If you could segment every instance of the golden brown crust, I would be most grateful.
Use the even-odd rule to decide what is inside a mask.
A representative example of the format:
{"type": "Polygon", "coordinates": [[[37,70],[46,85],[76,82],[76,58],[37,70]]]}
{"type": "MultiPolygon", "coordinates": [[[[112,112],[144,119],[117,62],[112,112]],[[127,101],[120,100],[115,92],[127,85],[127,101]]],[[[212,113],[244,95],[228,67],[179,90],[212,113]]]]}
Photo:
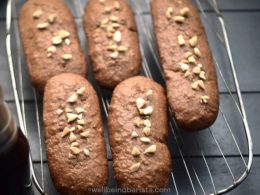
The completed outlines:
{"type": "Polygon", "coordinates": [[[49,168],[52,176],[53,182],[61,194],[90,194],[92,188],[99,188],[106,186],[108,177],[108,169],[105,144],[103,134],[102,121],[99,106],[98,98],[93,88],[87,80],[78,75],[70,73],[63,73],[50,79],[45,87],[43,109],[43,114],[46,148],[49,168]],[[83,109],[82,114],[82,119],[85,121],[80,130],[77,125],[79,124],[78,119],[69,123],[67,113],[78,114],[75,109],[79,108],[83,109]],[[72,103],[66,101],[79,89],[85,89],[82,95],[78,95],[76,102],[72,103]],[[77,138],[76,140],[72,141],[70,139],[71,132],[64,136],[62,136],[66,127],[70,129],[75,128],[72,132],[77,138]],[[72,152],[71,147],[76,141],[79,145],[75,147],[81,151],[78,155],[72,152]],[[88,137],[84,138],[80,133],[88,131],[89,133],[88,137]],[[89,150],[89,157],[84,153],[84,149],[89,150]],[[68,156],[73,154],[72,159],[68,156]]]}
{"type": "Polygon", "coordinates": [[[139,43],[136,25],[132,11],[125,0],[107,0],[102,3],[96,0],[89,0],[85,10],[85,14],[83,20],[85,32],[88,42],[89,54],[92,60],[94,77],[100,85],[110,88],[112,88],[122,81],[128,78],[139,74],[141,65],[141,57],[139,49],[139,43]],[[116,49],[110,49],[108,52],[108,47],[115,45],[127,48],[127,51],[115,53],[116,49]],[[121,34],[121,42],[117,43],[112,39],[118,30],[121,34]],[[111,28],[112,25],[119,25],[117,27],[111,28]],[[111,10],[108,12],[104,11],[107,9],[111,10]],[[115,54],[114,58],[110,56],[115,54]],[[111,36],[109,39],[108,34],[111,36]]]}
{"type": "Polygon", "coordinates": [[[178,1],[166,0],[153,0],[151,5],[153,21],[162,65],[165,76],[166,82],[168,101],[173,112],[177,123],[180,127],[186,130],[193,131],[200,130],[209,127],[215,120],[218,114],[219,100],[216,73],[212,58],[211,50],[210,50],[204,29],[197,11],[190,0],[182,0],[178,1]],[[188,9],[188,16],[184,16],[184,21],[180,23],[175,21],[176,20],[175,16],[181,16],[181,9],[183,12],[183,8],[188,9]],[[186,59],[185,58],[185,52],[191,52],[196,61],[196,65],[186,59]],[[195,47],[191,46],[188,40],[197,35],[198,41],[195,47]],[[196,67],[205,72],[205,77],[198,75],[193,72],[195,67],[196,67]],[[178,40],[178,35],[183,37],[186,45],[180,46],[178,40]],[[204,88],[201,86],[192,85],[198,80],[204,84],[204,88]],[[185,70],[185,64],[182,68],[179,62],[189,65],[189,71],[185,70]],[[201,57],[197,56],[194,49],[196,46],[201,54],[201,57]],[[202,96],[204,97],[206,102],[203,102],[202,96]]]}
{"type": "Polygon", "coordinates": [[[160,85],[149,79],[141,76],[137,76],[126,80],[120,83],[114,90],[109,110],[108,122],[110,143],[113,157],[113,166],[115,173],[115,177],[120,188],[130,188],[138,190],[141,190],[146,188],[152,190],[167,187],[169,176],[171,169],[171,162],[170,153],[165,143],[168,135],[168,127],[167,104],[164,90],[160,85]],[[150,135],[146,136],[143,131],[145,125],[141,124],[138,128],[135,124],[136,119],[145,118],[140,116],[139,112],[136,105],[136,99],[140,97],[144,99],[148,98],[149,105],[153,107],[153,111],[151,115],[145,117],[151,122],[150,135]],[[153,154],[144,154],[144,151],[152,145],[156,145],[156,152],[153,154]],[[131,166],[136,163],[141,163],[140,168],[134,172],[131,171],[131,166]],[[140,156],[134,157],[132,153],[134,146],[141,152],[140,156]],[[141,137],[145,137],[150,139],[151,143],[144,143],[141,141],[141,137]],[[139,136],[135,138],[131,137],[134,130],[139,136]],[[153,92],[151,96],[147,97],[146,94],[150,89],[153,92]]]}
{"type": "Polygon", "coordinates": [[[72,14],[62,0],[30,0],[25,3],[21,9],[19,15],[19,28],[22,41],[24,48],[27,63],[31,80],[35,87],[41,92],[43,92],[44,87],[48,79],[60,73],[69,72],[78,74],[84,76],[86,76],[87,66],[83,52],[80,46],[75,25],[72,14]],[[65,30],[70,33],[66,41],[63,39],[62,43],[55,45],[52,44],[52,38],[58,35],[59,30],[65,30]],[[72,59],[68,60],[64,60],[62,56],[64,54],[72,54],[72,59]],[[47,51],[50,46],[55,46],[56,51],[51,54],[47,51]],[[37,25],[48,25],[47,27],[42,29],[37,28],[37,25]]]}

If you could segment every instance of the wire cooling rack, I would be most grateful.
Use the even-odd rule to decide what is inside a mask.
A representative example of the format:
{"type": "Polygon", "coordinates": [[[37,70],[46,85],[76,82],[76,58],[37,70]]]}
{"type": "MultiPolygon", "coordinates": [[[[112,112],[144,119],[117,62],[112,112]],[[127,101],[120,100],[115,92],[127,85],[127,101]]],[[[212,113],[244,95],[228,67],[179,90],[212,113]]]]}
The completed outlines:
{"type": "MultiPolygon", "coordinates": [[[[213,51],[213,56],[217,71],[219,80],[223,87],[223,91],[220,92],[220,110],[219,115],[215,123],[209,128],[201,132],[191,134],[184,132],[178,128],[169,109],[170,117],[169,123],[171,132],[169,144],[173,158],[173,170],[171,174],[169,189],[169,194],[223,194],[235,188],[246,178],[250,171],[253,157],[253,147],[243,100],[241,93],[227,33],[223,16],[217,5],[216,0],[194,0],[198,7],[204,24],[207,30],[207,35],[211,37],[214,45],[224,48],[224,52],[220,57],[218,52],[213,51]],[[230,157],[236,157],[235,163],[230,161],[230,157]],[[226,73],[229,69],[231,73],[231,78],[226,73]],[[226,61],[220,61],[220,59],[225,57],[226,61]],[[231,155],[229,148],[232,148],[231,155]]],[[[26,66],[20,41],[17,20],[17,9],[23,1],[19,1],[9,0],[7,5],[6,22],[6,28],[7,32],[6,41],[7,54],[10,73],[10,78],[12,85],[19,124],[25,135],[29,137],[27,125],[31,119],[27,117],[28,108],[25,102],[24,87],[25,79],[28,77],[22,71],[26,66]]],[[[128,0],[134,11],[138,27],[140,38],[140,48],[143,60],[142,69],[142,74],[164,85],[164,80],[160,64],[149,12],[149,0],[128,0]]],[[[32,180],[38,190],[42,194],[52,194],[46,188],[44,180],[44,150],[42,141],[41,115],[39,107],[41,104],[41,100],[34,89],[31,89],[34,104],[33,111],[36,115],[36,125],[38,140],[40,161],[40,175],[36,177],[32,155],[30,155],[30,163],[32,180]]],[[[107,116],[111,92],[98,87],[90,74],[90,80],[98,93],[105,117],[107,116]]],[[[82,22],[83,8],[86,0],[67,0],[67,3],[74,8],[75,16],[81,34],[85,34],[82,31],[82,22]]],[[[83,37],[80,44],[86,45],[83,37]]]]}

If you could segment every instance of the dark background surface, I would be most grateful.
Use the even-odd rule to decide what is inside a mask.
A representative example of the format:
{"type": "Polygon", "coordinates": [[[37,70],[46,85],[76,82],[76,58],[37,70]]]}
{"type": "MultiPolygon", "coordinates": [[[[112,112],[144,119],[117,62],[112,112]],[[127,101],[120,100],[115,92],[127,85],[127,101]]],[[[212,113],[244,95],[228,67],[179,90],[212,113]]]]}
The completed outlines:
{"type": "MultiPolygon", "coordinates": [[[[259,0],[217,0],[218,4],[223,14],[227,29],[235,64],[248,118],[250,128],[254,145],[254,155],[253,166],[250,174],[246,180],[229,194],[259,194],[260,168],[260,133],[258,129],[260,122],[259,118],[260,114],[260,63],[259,65],[260,57],[260,4],[259,0]]],[[[178,138],[185,160],[189,169],[194,187],[197,194],[203,194],[198,178],[207,194],[213,192],[213,187],[206,167],[201,154],[201,150],[205,156],[217,190],[223,189],[232,183],[232,177],[228,169],[220,151],[212,135],[216,138],[236,180],[243,172],[245,167],[232,137],[225,123],[223,116],[220,114],[217,121],[211,128],[196,134],[191,134],[181,131],[175,130],[174,133],[178,138]]],[[[23,90],[25,102],[26,123],[29,134],[29,139],[31,147],[36,173],[39,179],[41,179],[40,156],[35,105],[32,88],[29,80],[26,66],[20,44],[17,31],[17,16],[14,11],[13,15],[12,36],[12,49],[14,65],[18,88],[21,84],[23,90]],[[19,73],[22,73],[23,78],[22,83],[19,79],[19,73]]],[[[149,33],[153,31],[151,25],[151,19],[149,13],[149,8],[146,1],[131,0],[130,3],[136,14],[136,18],[140,36],[141,46],[144,52],[144,56],[151,70],[153,78],[160,83],[164,85],[162,77],[156,65],[156,59],[152,54],[150,47],[157,48],[153,39],[149,39],[149,33]]],[[[212,9],[206,1],[201,1],[207,18],[204,22],[209,40],[213,53],[226,81],[232,92],[235,92],[235,89],[224,46],[217,38],[216,32],[220,32],[219,24],[212,9]]],[[[221,109],[229,124],[241,150],[246,160],[248,154],[243,125],[236,107],[218,71],[219,84],[221,103],[221,109]]],[[[5,99],[16,116],[16,112],[5,47],[5,4],[2,0],[0,7],[0,39],[1,43],[0,50],[0,83],[5,93],[5,99]]],[[[192,194],[193,191],[180,154],[172,133],[169,139],[169,146],[172,153],[174,168],[174,176],[179,194],[192,194]]],[[[77,1],[67,0],[66,2],[70,7],[78,27],[82,47],[87,54],[86,41],[83,34],[81,17],[82,15],[82,7],[86,4],[86,0],[77,1]]],[[[44,166],[44,184],[46,189],[49,194],[56,194],[49,175],[47,164],[46,156],[43,154],[44,166]]],[[[111,166],[111,155],[108,145],[108,158],[110,162],[110,174],[109,187],[115,187],[116,183],[113,179],[113,172],[111,166]]],[[[109,97],[112,93],[95,87],[99,95],[103,94],[105,97],[109,97]]],[[[40,117],[41,121],[41,98],[38,94],[38,102],[40,117]]],[[[173,192],[168,194],[176,194],[174,184],[171,179],[170,187],[173,192]]],[[[17,1],[16,6],[18,10],[25,1],[17,1]]],[[[90,74],[88,77],[95,86],[96,86],[90,74]]]]}

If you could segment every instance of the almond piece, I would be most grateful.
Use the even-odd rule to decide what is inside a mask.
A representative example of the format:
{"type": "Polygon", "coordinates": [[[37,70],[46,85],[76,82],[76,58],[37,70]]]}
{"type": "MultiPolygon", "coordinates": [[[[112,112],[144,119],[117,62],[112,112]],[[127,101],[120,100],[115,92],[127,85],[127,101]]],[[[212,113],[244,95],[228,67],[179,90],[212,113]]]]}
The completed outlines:
{"type": "Polygon", "coordinates": [[[116,29],[118,29],[120,26],[120,24],[116,23],[112,23],[112,27],[116,29]]]}
{"type": "Polygon", "coordinates": [[[87,155],[87,158],[90,154],[90,153],[89,149],[85,148],[84,147],[83,151],[86,157],[87,155]]]}
{"type": "Polygon", "coordinates": [[[185,40],[183,36],[182,35],[178,35],[178,42],[179,46],[184,46],[185,44],[185,40]]]}
{"type": "Polygon", "coordinates": [[[76,159],[76,156],[70,153],[69,152],[68,158],[71,159],[76,159]]]}
{"type": "Polygon", "coordinates": [[[120,52],[122,52],[122,53],[127,51],[129,49],[127,47],[123,46],[119,46],[117,50],[120,52]]]}
{"type": "Polygon", "coordinates": [[[183,23],[185,20],[186,19],[182,16],[175,16],[174,19],[175,22],[178,23],[183,23]]]}
{"type": "Polygon", "coordinates": [[[136,105],[138,109],[139,109],[143,108],[146,104],[146,100],[142,99],[144,98],[138,97],[136,100],[136,105]]]}
{"type": "Polygon", "coordinates": [[[79,125],[77,125],[77,129],[80,130],[84,129],[83,128],[83,126],[79,125]]]}
{"type": "Polygon", "coordinates": [[[130,173],[131,172],[132,173],[138,171],[141,165],[141,163],[139,162],[134,164],[129,168],[130,173]]]}
{"type": "Polygon", "coordinates": [[[109,45],[108,47],[107,45],[107,50],[110,51],[115,52],[113,51],[117,51],[118,46],[116,45],[109,45]]]}
{"type": "Polygon", "coordinates": [[[58,32],[58,36],[62,39],[68,38],[70,36],[70,32],[69,32],[65,30],[61,30],[58,32]]]}
{"type": "Polygon", "coordinates": [[[115,10],[119,11],[121,8],[119,2],[116,1],[114,4],[114,6],[115,10]]]}
{"type": "Polygon", "coordinates": [[[150,153],[148,154],[154,154],[156,151],[156,145],[152,145],[150,146],[145,150],[144,154],[150,153]]]}
{"type": "Polygon", "coordinates": [[[64,41],[66,45],[70,45],[71,43],[70,39],[68,38],[67,37],[64,41]]]}
{"type": "Polygon", "coordinates": [[[146,92],[146,96],[148,97],[153,95],[153,91],[154,90],[150,89],[146,92]]]}
{"type": "Polygon", "coordinates": [[[179,63],[180,67],[182,71],[183,72],[187,72],[185,71],[189,70],[189,65],[184,63],[179,63]]]}
{"type": "Polygon", "coordinates": [[[36,10],[33,14],[33,18],[36,19],[40,18],[40,17],[43,13],[43,11],[41,10],[36,10]]]}
{"type": "Polygon", "coordinates": [[[77,147],[70,147],[70,151],[71,151],[73,155],[77,155],[82,151],[77,147]]]}
{"type": "Polygon", "coordinates": [[[90,131],[85,131],[79,134],[84,138],[88,138],[90,134],[90,131]]]}
{"type": "Polygon", "coordinates": [[[110,7],[105,7],[105,11],[107,14],[111,12],[112,8],[110,7]]]}
{"type": "Polygon", "coordinates": [[[84,111],[84,108],[80,107],[76,107],[78,108],[75,108],[75,110],[78,114],[83,113],[84,113],[85,109],[84,111]]]}
{"type": "Polygon", "coordinates": [[[188,62],[192,64],[196,64],[196,58],[195,60],[194,56],[190,56],[188,59],[188,62]]]}
{"type": "Polygon", "coordinates": [[[190,71],[189,70],[185,72],[184,77],[186,78],[191,75],[190,71]]]}
{"type": "Polygon", "coordinates": [[[139,110],[140,114],[145,115],[151,115],[153,112],[153,107],[151,106],[149,106],[143,109],[141,109],[139,110]]]}
{"type": "Polygon", "coordinates": [[[197,57],[201,57],[201,53],[199,49],[196,47],[194,49],[194,53],[197,57]]]}
{"type": "Polygon", "coordinates": [[[65,61],[68,61],[72,59],[72,54],[63,54],[62,57],[65,61]]]}
{"type": "Polygon", "coordinates": [[[139,127],[144,124],[144,121],[138,117],[138,119],[137,117],[134,121],[135,126],[138,127],[139,127]]]}
{"type": "Polygon", "coordinates": [[[46,30],[44,29],[48,28],[49,24],[47,23],[39,23],[41,24],[37,24],[37,29],[42,30],[46,30]]]}
{"type": "Polygon", "coordinates": [[[72,144],[71,142],[71,147],[79,147],[79,143],[77,142],[73,142],[72,144]]]}
{"type": "Polygon", "coordinates": [[[193,90],[198,90],[198,86],[199,88],[198,83],[197,81],[196,81],[192,83],[191,86],[193,90]]]}
{"type": "Polygon", "coordinates": [[[79,115],[78,113],[78,118],[79,120],[83,119],[83,114],[81,112],[79,115]]]}
{"type": "Polygon", "coordinates": [[[48,21],[51,25],[52,24],[54,23],[56,19],[56,15],[54,14],[50,14],[48,17],[48,21]]]}
{"type": "Polygon", "coordinates": [[[184,58],[187,59],[194,54],[191,53],[193,52],[188,51],[184,53],[184,58]]]}
{"type": "Polygon", "coordinates": [[[55,46],[50,46],[49,48],[48,46],[47,52],[51,53],[55,53],[57,50],[55,46]]]}
{"type": "Polygon", "coordinates": [[[135,138],[140,136],[134,131],[132,131],[131,136],[131,138],[135,138]]]}
{"type": "Polygon", "coordinates": [[[78,115],[73,113],[68,113],[66,114],[67,118],[67,122],[70,123],[74,121],[78,118],[78,115]]]}
{"type": "Polygon", "coordinates": [[[145,136],[150,136],[151,134],[151,128],[146,126],[146,128],[145,126],[143,130],[142,130],[145,136]]]}
{"type": "Polygon", "coordinates": [[[116,22],[120,19],[116,16],[112,15],[110,18],[110,19],[112,22],[116,22]]]}
{"type": "Polygon", "coordinates": [[[62,138],[63,138],[69,134],[70,132],[70,131],[69,127],[65,127],[63,130],[62,134],[62,138]]]}
{"type": "Polygon", "coordinates": [[[122,38],[122,35],[120,31],[116,31],[114,34],[113,39],[116,43],[120,43],[122,38]]]}
{"type": "Polygon", "coordinates": [[[56,109],[56,113],[60,116],[64,111],[62,109],[58,109],[57,111],[56,109]]]}
{"type": "Polygon", "coordinates": [[[201,71],[201,68],[197,66],[193,68],[193,73],[199,75],[201,71]]]}
{"type": "Polygon", "coordinates": [[[79,96],[75,93],[73,93],[67,100],[67,102],[71,103],[75,103],[77,101],[78,97],[79,96]]]}
{"type": "Polygon", "coordinates": [[[145,119],[143,122],[143,124],[147,127],[151,127],[152,125],[150,120],[149,119],[145,119]]]}
{"type": "Polygon", "coordinates": [[[173,11],[173,8],[172,7],[168,7],[166,11],[166,17],[169,21],[172,17],[173,11]]]}
{"type": "Polygon", "coordinates": [[[100,24],[103,25],[105,25],[109,23],[109,18],[106,18],[102,20],[100,24]]]}
{"type": "Polygon", "coordinates": [[[136,157],[137,155],[138,157],[141,153],[138,148],[134,146],[132,151],[131,154],[136,157]]]}
{"type": "Polygon", "coordinates": [[[150,138],[145,137],[141,137],[140,140],[141,142],[146,143],[150,143],[151,142],[150,138]]]}
{"type": "Polygon", "coordinates": [[[75,127],[71,127],[70,130],[70,132],[72,132],[76,130],[76,128],[75,127]]]}
{"type": "Polygon", "coordinates": [[[62,43],[62,39],[58,36],[54,36],[52,39],[52,44],[55,45],[60,45],[62,43]]]}
{"type": "Polygon", "coordinates": [[[204,90],[205,88],[204,81],[202,80],[198,80],[198,86],[202,89],[204,90]]]}
{"type": "Polygon", "coordinates": [[[201,103],[203,103],[207,104],[209,99],[210,99],[209,96],[205,95],[206,96],[201,96],[201,103]]]}
{"type": "Polygon", "coordinates": [[[206,80],[205,71],[201,71],[199,75],[199,76],[202,80],[206,80]]]}
{"type": "Polygon", "coordinates": [[[112,53],[111,52],[110,57],[113,59],[117,59],[119,55],[120,54],[116,51],[112,53]]]}
{"type": "Polygon", "coordinates": [[[115,31],[115,29],[111,26],[107,26],[106,30],[108,31],[106,32],[114,33],[115,31]]]}
{"type": "Polygon", "coordinates": [[[86,88],[84,87],[82,87],[75,92],[79,95],[83,95],[85,92],[86,88]]]}
{"type": "Polygon", "coordinates": [[[180,12],[181,16],[187,17],[188,16],[190,11],[188,7],[185,7],[181,9],[180,12]]]}
{"type": "Polygon", "coordinates": [[[192,47],[196,47],[198,42],[198,37],[197,36],[193,36],[189,41],[190,46],[192,47]]]}
{"type": "Polygon", "coordinates": [[[70,142],[75,142],[77,139],[76,135],[72,132],[71,131],[69,138],[70,142]]]}
{"type": "Polygon", "coordinates": [[[154,154],[156,151],[156,145],[155,144],[150,146],[144,151],[144,154],[150,153],[148,154],[154,154]]]}
{"type": "Polygon", "coordinates": [[[76,121],[78,122],[77,123],[80,125],[84,125],[85,123],[84,119],[80,119],[76,121]]]}

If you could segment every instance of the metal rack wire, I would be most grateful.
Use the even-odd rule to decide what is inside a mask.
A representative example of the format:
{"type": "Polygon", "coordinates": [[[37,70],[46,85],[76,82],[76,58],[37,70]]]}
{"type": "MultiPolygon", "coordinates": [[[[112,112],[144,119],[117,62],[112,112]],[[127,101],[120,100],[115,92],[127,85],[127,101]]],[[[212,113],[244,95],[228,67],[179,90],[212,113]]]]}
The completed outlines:
{"type": "MultiPolygon", "coordinates": [[[[243,124],[239,132],[233,130],[228,117],[220,105],[220,113],[218,119],[225,123],[226,133],[230,134],[231,138],[230,142],[234,144],[237,150],[238,156],[241,160],[237,162],[243,164],[243,172],[238,176],[231,170],[233,169],[229,163],[221,142],[216,136],[214,131],[211,127],[204,131],[209,132],[209,136],[219,153],[219,154],[231,177],[231,181],[225,181],[226,185],[219,187],[214,180],[213,171],[210,164],[209,157],[205,152],[197,134],[193,135],[194,142],[199,151],[199,159],[203,161],[202,165],[208,173],[208,177],[212,186],[210,191],[201,178],[200,170],[197,170],[193,163],[192,156],[186,151],[185,146],[187,143],[186,137],[184,137],[181,130],[179,129],[172,116],[170,118],[170,127],[179,157],[184,167],[186,176],[191,187],[191,192],[196,195],[200,193],[205,194],[222,194],[233,189],[241,183],[247,176],[251,168],[253,156],[253,147],[246,114],[234,63],[224,20],[215,0],[206,0],[211,6],[218,21],[220,26],[220,30],[216,32],[212,31],[218,39],[220,44],[224,45],[228,58],[229,64],[225,64],[232,70],[233,81],[236,91],[232,91],[224,75],[221,67],[214,56],[214,59],[219,76],[223,82],[229,96],[231,98],[236,110],[233,111],[239,113],[239,119],[243,124]],[[246,145],[241,145],[237,140],[236,134],[246,138],[246,145]],[[242,148],[246,150],[246,155],[242,154],[242,148]]],[[[27,125],[26,121],[25,100],[23,90],[24,76],[22,73],[22,61],[21,56],[22,54],[17,21],[13,15],[17,16],[15,1],[9,0],[7,5],[6,24],[7,35],[6,38],[6,43],[10,75],[13,88],[15,102],[19,124],[25,135],[28,136],[27,125]],[[17,60],[19,76],[15,77],[14,65],[13,60],[14,56],[17,60]],[[12,36],[15,36],[15,47],[17,55],[13,56],[13,49],[11,44],[12,36]],[[18,82],[19,86],[17,87],[18,82]]],[[[146,49],[143,44],[139,44],[143,60],[143,71],[145,76],[153,78],[153,74],[151,70],[151,66],[148,65],[149,61],[146,52],[150,53],[154,62],[156,65],[158,74],[163,78],[163,74],[161,69],[157,50],[154,44],[154,35],[147,24],[146,19],[141,9],[141,1],[135,0],[129,0],[136,13],[135,15],[139,22],[139,33],[143,34],[145,44],[149,46],[146,49]]],[[[39,146],[41,173],[41,184],[36,177],[34,167],[31,155],[30,154],[31,173],[34,184],[41,194],[46,194],[44,180],[44,174],[43,147],[41,142],[42,132],[40,124],[40,116],[38,105],[40,101],[34,89],[32,89],[34,100],[34,106],[36,117],[39,146]]],[[[102,89],[96,86],[97,91],[104,111],[107,117],[109,105],[109,100],[102,89]]],[[[178,177],[174,171],[171,173],[172,187],[171,191],[180,194],[182,186],[177,183],[178,177]]],[[[200,0],[196,0],[197,5],[201,13],[201,17],[206,24],[211,25],[208,21],[208,17],[203,8],[200,0]]],[[[76,10],[80,16],[83,14],[83,6],[79,0],[72,0],[76,10]]],[[[149,0],[145,0],[146,4],[149,5],[149,0]]]]}

